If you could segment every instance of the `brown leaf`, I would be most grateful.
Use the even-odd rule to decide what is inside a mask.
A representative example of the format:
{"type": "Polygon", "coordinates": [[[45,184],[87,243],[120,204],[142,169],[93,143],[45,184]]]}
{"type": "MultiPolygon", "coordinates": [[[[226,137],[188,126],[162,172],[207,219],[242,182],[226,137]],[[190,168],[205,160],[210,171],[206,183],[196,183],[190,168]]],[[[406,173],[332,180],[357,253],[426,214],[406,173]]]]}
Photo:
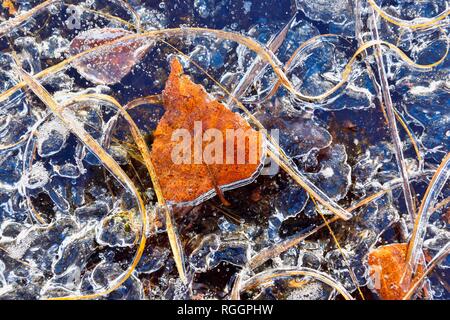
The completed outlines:
{"type": "MultiPolygon", "coordinates": [[[[110,46],[92,53],[89,53],[76,61],[74,65],[78,72],[87,79],[98,84],[113,84],[118,82],[131,71],[134,65],[140,61],[146,53],[149,47],[149,43],[142,39],[131,39],[110,46]]],[[[106,28],[100,29],[92,29],[80,34],[72,40],[69,49],[70,55],[75,55],[98,46],[107,44],[113,41],[134,33],[122,29],[106,28]]]]}
{"type": "MultiPolygon", "coordinates": [[[[378,247],[370,252],[368,257],[369,273],[375,284],[375,289],[383,300],[401,300],[411,287],[412,282],[407,280],[411,278],[411,269],[407,266],[406,257],[408,244],[404,243],[396,243],[378,247]]],[[[415,279],[418,278],[423,271],[423,266],[419,266],[415,279]]]]}
{"type": "MultiPolygon", "coordinates": [[[[189,77],[183,74],[182,66],[176,58],[171,61],[171,71],[163,95],[165,113],[159,123],[154,135],[155,139],[152,148],[151,155],[164,197],[169,201],[175,203],[197,203],[214,195],[216,189],[228,190],[252,181],[259,172],[264,154],[263,137],[261,133],[252,129],[250,125],[239,115],[231,111],[218,101],[210,98],[202,86],[192,82],[189,77]],[[222,164],[216,162],[206,164],[203,160],[195,164],[194,139],[194,130],[196,122],[201,124],[203,134],[209,129],[217,129],[223,137],[223,155],[216,158],[221,159],[222,164]],[[185,158],[187,163],[174,163],[172,153],[180,141],[172,141],[172,134],[178,129],[186,129],[190,134],[192,138],[189,143],[191,154],[185,158]],[[238,147],[239,139],[226,139],[226,129],[242,130],[248,137],[244,147],[238,147]],[[245,152],[245,162],[240,164],[237,162],[239,148],[245,152]],[[234,150],[226,148],[227,140],[234,145],[234,150]],[[253,150],[255,160],[253,164],[250,160],[250,155],[253,150]],[[234,159],[227,162],[227,154],[234,159]],[[249,146],[253,140],[253,149],[249,146]]],[[[216,140],[202,141],[202,150],[206,150],[209,143],[216,140]]]]}

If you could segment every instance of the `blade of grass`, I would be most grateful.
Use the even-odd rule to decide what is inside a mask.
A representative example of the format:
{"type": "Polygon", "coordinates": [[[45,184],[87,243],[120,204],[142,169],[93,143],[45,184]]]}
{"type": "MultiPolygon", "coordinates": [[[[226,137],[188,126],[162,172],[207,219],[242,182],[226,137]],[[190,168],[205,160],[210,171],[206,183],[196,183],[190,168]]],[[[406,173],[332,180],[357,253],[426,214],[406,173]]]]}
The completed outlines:
{"type": "Polygon", "coordinates": [[[156,172],[150,157],[150,151],[137,125],[126,110],[117,100],[110,96],[102,94],[85,94],[73,98],[66,102],[67,103],[80,102],[92,99],[105,102],[112,105],[117,108],[129,125],[133,138],[142,156],[143,161],[147,169],[151,179],[159,205],[163,208],[166,220],[166,226],[169,240],[172,250],[179,275],[181,279],[186,285],[187,281],[183,250],[176,229],[172,220],[173,219],[170,208],[167,205],[160,187],[156,172]]]}
{"type": "MultiPolygon", "coordinates": [[[[357,49],[353,55],[349,60],[343,72],[341,81],[327,91],[317,96],[311,96],[305,95],[298,91],[292,83],[287,77],[282,68],[279,61],[272,52],[254,40],[236,33],[226,31],[203,28],[192,28],[176,28],[147,31],[143,33],[129,35],[98,46],[75,55],[51,67],[40,72],[35,75],[36,79],[39,79],[53,73],[63,70],[71,63],[89,54],[103,50],[115,45],[119,44],[124,41],[150,39],[162,41],[162,37],[195,35],[202,36],[213,36],[222,39],[236,42],[247,47],[258,54],[263,60],[269,63],[282,85],[293,95],[300,100],[314,102],[323,101],[344,85],[348,80],[352,71],[353,64],[357,61],[358,57],[367,49],[377,45],[382,45],[386,46],[398,54],[401,59],[414,68],[425,70],[429,70],[443,62],[448,54],[450,42],[445,34],[447,44],[445,54],[436,62],[424,65],[416,63],[397,47],[389,42],[378,40],[369,41],[357,49]]],[[[18,90],[27,85],[23,81],[11,88],[0,94],[0,102],[5,100],[18,90]]]]}
{"type": "Polygon", "coordinates": [[[444,19],[450,14],[450,10],[447,10],[440,14],[434,17],[425,19],[420,17],[410,21],[397,18],[389,14],[382,9],[376,4],[375,0],[368,0],[369,5],[384,19],[389,22],[400,27],[403,27],[411,29],[418,29],[431,27],[436,25],[444,19]]]}
{"type": "Polygon", "coordinates": [[[324,272],[308,268],[296,268],[294,269],[273,269],[262,272],[254,276],[242,283],[242,286],[240,292],[246,291],[259,286],[269,283],[274,280],[278,278],[301,276],[311,277],[316,279],[328,285],[334,289],[340,294],[347,300],[354,300],[350,293],[344,288],[344,286],[324,272]]]}
{"type": "Polygon", "coordinates": [[[417,290],[421,288],[420,287],[425,278],[432,272],[445,257],[447,257],[450,252],[450,242],[448,242],[435,256],[429,263],[427,266],[426,270],[416,279],[415,279],[413,284],[409,290],[402,299],[405,300],[410,300],[417,290]]]}
{"type": "Polygon", "coordinates": [[[349,272],[350,276],[360,295],[363,301],[365,298],[361,290],[355,274],[346,255],[339,242],[327,219],[324,215],[314,199],[315,198],[311,196],[311,198],[313,202],[317,212],[319,213],[334,241],[340,253],[349,272]]]}
{"type": "MultiPolygon", "coordinates": [[[[224,31],[201,28],[177,28],[173,29],[156,30],[143,33],[139,35],[132,35],[121,38],[104,45],[93,48],[70,58],[36,75],[41,76],[63,69],[71,62],[99,49],[114,45],[123,41],[132,39],[153,38],[160,36],[177,35],[183,35],[190,33],[207,36],[211,35],[228,40],[235,41],[243,45],[256,52],[271,65],[274,71],[279,77],[283,85],[292,93],[301,99],[312,100],[320,100],[330,95],[345,83],[349,76],[353,65],[359,55],[368,48],[377,44],[382,44],[387,46],[398,53],[403,60],[418,68],[429,69],[442,62],[445,57],[434,63],[427,65],[419,65],[415,63],[400,50],[392,44],[382,41],[376,41],[368,42],[358,49],[348,63],[344,70],[341,81],[336,86],[324,93],[318,96],[304,96],[294,88],[284,73],[278,65],[278,61],[269,50],[263,47],[253,40],[234,33],[224,31]]],[[[293,176],[297,182],[301,181],[303,183],[302,187],[307,187],[310,193],[320,195],[320,190],[313,190],[307,180],[299,174],[291,164],[289,160],[281,149],[275,143],[276,154],[272,153],[279,161],[284,162],[283,168],[290,168],[289,174],[293,176]]],[[[336,204],[326,200],[322,192],[322,196],[316,199],[323,205],[336,214],[349,217],[348,213],[336,204]]],[[[263,127],[253,115],[236,99],[240,107],[259,128],[263,130],[263,127]]],[[[21,83],[0,95],[0,101],[5,99],[25,84],[21,83]]],[[[449,50],[447,41],[447,52],[449,50]]],[[[229,93],[224,87],[225,92],[229,93]]],[[[266,137],[271,140],[270,136],[266,137]]]]}
{"type": "Polygon", "coordinates": [[[411,269],[413,274],[416,272],[418,263],[419,255],[422,251],[423,242],[425,237],[428,221],[430,216],[430,212],[433,208],[437,198],[450,176],[450,152],[444,158],[433,176],[426,191],[417,215],[409,244],[407,253],[406,260],[411,269]]]}
{"type": "MultiPolygon", "coordinates": [[[[412,195],[411,189],[409,181],[409,177],[403,153],[403,146],[399,134],[396,121],[394,109],[391,97],[381,49],[381,45],[375,45],[375,59],[377,63],[378,74],[381,84],[381,90],[388,120],[388,126],[392,141],[394,145],[395,154],[399,171],[403,181],[403,191],[406,207],[411,220],[414,221],[415,214],[416,210],[412,195]]],[[[377,25],[377,20],[374,13],[372,11],[371,27],[372,31],[372,35],[375,41],[379,41],[379,37],[377,25]]]]}
{"type": "MultiPolygon", "coordinates": [[[[365,58],[366,69],[369,76],[374,86],[376,92],[376,96],[380,104],[381,109],[386,122],[388,122],[388,117],[385,106],[383,102],[381,87],[377,80],[368,60],[365,58]]],[[[419,162],[419,167],[422,167],[423,161],[421,154],[419,150],[418,143],[416,138],[408,127],[406,123],[396,109],[394,107],[395,116],[406,132],[416,153],[417,158],[419,162]]],[[[362,26],[363,26],[361,14],[361,10],[362,2],[359,0],[355,0],[355,35],[360,47],[364,43],[362,26]]],[[[396,45],[399,46],[398,42],[396,45]]]]}
{"type": "MultiPolygon", "coordinates": [[[[258,78],[263,72],[267,66],[267,63],[265,63],[257,56],[253,61],[250,67],[246,72],[237,85],[233,90],[231,95],[235,97],[236,99],[240,99],[253,82],[255,78],[258,78]]],[[[278,34],[270,39],[266,44],[267,48],[273,52],[277,51],[284,41],[288,32],[290,27],[295,20],[295,16],[293,16],[278,34]]],[[[227,104],[232,110],[234,102],[230,96],[227,104]]]]}
{"type": "Polygon", "coordinates": [[[122,184],[130,190],[136,199],[139,211],[141,216],[142,228],[140,243],[132,263],[126,271],[124,272],[105,289],[101,292],[87,295],[73,296],[54,298],[67,300],[76,299],[92,299],[107,295],[117,289],[131,276],[141,257],[145,247],[146,241],[144,229],[147,223],[147,215],[144,203],[134,184],[127,175],[112,157],[101,147],[99,143],[88,134],[72,113],[66,111],[62,106],[58,104],[46,89],[30,75],[16,65],[15,69],[21,77],[41,101],[64,123],[66,127],[82,141],[86,146],[90,150],[100,159],[103,164],[113,175],[122,184]]]}

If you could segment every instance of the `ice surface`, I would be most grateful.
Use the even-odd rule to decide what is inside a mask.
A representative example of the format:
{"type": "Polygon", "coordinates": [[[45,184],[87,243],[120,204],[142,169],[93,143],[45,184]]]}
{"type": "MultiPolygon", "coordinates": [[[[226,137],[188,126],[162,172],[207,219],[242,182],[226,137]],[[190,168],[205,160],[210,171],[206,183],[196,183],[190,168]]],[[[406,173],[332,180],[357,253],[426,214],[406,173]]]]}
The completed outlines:
{"type": "MultiPolygon", "coordinates": [[[[246,76],[247,89],[239,98],[266,129],[279,129],[279,143],[296,168],[345,209],[365,198],[388,187],[392,190],[356,210],[350,221],[329,224],[343,250],[337,247],[327,227],[251,271],[257,273],[270,268],[305,267],[326,272],[357,296],[355,284],[342,255],[343,251],[359,285],[367,292],[368,274],[366,257],[369,251],[379,244],[407,241],[412,222],[406,218],[392,144],[389,137],[372,72],[375,65],[372,49],[367,50],[356,59],[349,80],[331,98],[317,103],[301,101],[283,88],[268,96],[277,79],[271,67],[266,66],[261,73],[246,74],[258,55],[244,45],[209,35],[192,35],[186,27],[191,26],[227,30],[250,37],[266,47],[289,20],[290,24],[279,49],[273,52],[295,89],[310,95],[321,94],[339,82],[346,64],[358,47],[357,38],[370,39],[367,25],[368,4],[361,0],[361,34],[355,34],[355,2],[347,0],[246,1],[196,0],[191,3],[177,1],[129,1],[140,18],[142,30],[184,27],[183,37],[164,36],[164,40],[183,52],[184,56],[162,41],[129,41],[89,55],[39,80],[61,105],[71,98],[94,94],[108,94],[124,106],[134,99],[161,93],[167,77],[167,61],[175,55],[182,60],[186,73],[220,101],[229,102],[227,95],[192,62],[198,64],[231,93],[246,76]],[[300,50],[297,56],[292,56],[299,46],[318,34],[334,34],[300,50]],[[284,70],[284,64],[292,58],[292,65],[284,70]]],[[[21,88],[0,102],[0,299],[31,299],[94,293],[111,286],[132,262],[142,231],[136,200],[103,166],[101,161],[78,140],[29,89],[21,88]]],[[[317,208],[307,193],[282,170],[224,194],[231,206],[224,206],[217,197],[192,207],[178,208],[174,214],[188,268],[188,286],[180,281],[167,237],[164,216],[155,208],[156,193],[126,123],[111,104],[92,99],[65,107],[62,114],[78,130],[84,129],[100,143],[125,172],[143,198],[151,218],[157,218],[158,227],[149,223],[145,228],[147,244],[136,269],[125,283],[106,299],[228,299],[236,275],[264,249],[309,231],[324,222],[317,209],[329,220],[333,215],[321,205],[317,208]]],[[[428,72],[410,67],[391,50],[382,50],[394,106],[414,137],[422,156],[419,162],[406,131],[398,125],[414,192],[419,203],[434,171],[450,145],[450,115],[448,105],[448,60],[428,72]]],[[[13,68],[17,56],[22,67],[34,75],[89,47],[91,41],[102,42],[134,34],[134,27],[91,12],[83,12],[77,28],[60,19],[64,6],[54,6],[46,14],[36,15],[12,31],[12,43],[5,41],[0,51],[0,93],[5,94],[21,81],[13,68]]],[[[440,59],[445,52],[445,35],[437,28],[410,30],[379,21],[380,38],[395,44],[417,63],[431,63],[440,59]]],[[[286,277],[241,295],[245,298],[270,299],[333,299],[338,296],[330,287],[308,277],[286,277]]],[[[377,2],[392,16],[410,20],[419,16],[432,17],[446,10],[446,1],[408,1],[387,3],[377,2]]],[[[448,242],[448,204],[444,204],[430,216],[423,247],[431,257],[448,242]]],[[[164,112],[163,106],[144,104],[128,110],[150,147],[154,138],[152,133],[164,112]]],[[[134,15],[118,1],[90,1],[72,6],[82,11],[84,7],[118,16],[136,24],[134,15]]],[[[449,295],[441,280],[433,274],[429,278],[431,298],[448,299],[449,295]]],[[[450,196],[447,184],[437,199],[442,202],[450,196]]],[[[448,258],[436,270],[448,268],[448,258]]],[[[29,9],[32,5],[19,2],[19,7],[29,9]]]]}
{"type": "Polygon", "coordinates": [[[51,119],[53,120],[44,123],[39,129],[37,133],[37,142],[38,152],[41,157],[47,157],[57,153],[63,148],[66,142],[69,132],[67,128],[57,119],[51,119]]]}

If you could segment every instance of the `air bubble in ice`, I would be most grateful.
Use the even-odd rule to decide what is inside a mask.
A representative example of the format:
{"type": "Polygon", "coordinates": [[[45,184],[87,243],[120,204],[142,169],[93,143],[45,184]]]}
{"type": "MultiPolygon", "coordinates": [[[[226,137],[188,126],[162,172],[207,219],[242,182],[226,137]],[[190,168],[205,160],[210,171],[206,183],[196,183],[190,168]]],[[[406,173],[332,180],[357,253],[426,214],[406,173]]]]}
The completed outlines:
{"type": "Polygon", "coordinates": [[[219,249],[220,244],[220,240],[218,236],[214,234],[206,236],[201,243],[192,253],[189,258],[190,265],[195,271],[200,272],[204,272],[208,270],[209,264],[209,260],[212,253],[219,249]]]}
{"type": "Polygon", "coordinates": [[[43,163],[41,162],[35,162],[28,173],[27,171],[22,177],[22,182],[24,186],[25,187],[29,189],[34,189],[41,188],[46,185],[49,181],[50,179],[48,171],[45,168],[43,163]]]}
{"type": "Polygon", "coordinates": [[[38,152],[41,157],[47,157],[55,154],[59,152],[64,146],[70,131],[56,118],[44,123],[39,129],[37,133],[37,142],[38,152]]]}
{"type": "Polygon", "coordinates": [[[59,166],[55,165],[54,168],[56,173],[58,173],[61,177],[70,178],[74,179],[79,177],[81,174],[79,169],[78,166],[75,165],[71,163],[66,163],[65,165],[59,166]]]}

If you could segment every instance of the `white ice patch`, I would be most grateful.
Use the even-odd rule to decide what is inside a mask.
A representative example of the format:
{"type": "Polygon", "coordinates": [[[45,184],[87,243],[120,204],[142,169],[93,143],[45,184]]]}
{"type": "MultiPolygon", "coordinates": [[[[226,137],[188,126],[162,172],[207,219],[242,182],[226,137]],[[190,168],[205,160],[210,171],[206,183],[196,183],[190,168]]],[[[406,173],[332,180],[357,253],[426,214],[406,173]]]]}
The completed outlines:
{"type": "Polygon", "coordinates": [[[249,13],[251,9],[252,3],[253,2],[248,1],[244,1],[243,3],[244,13],[245,15],[249,13]]]}
{"type": "Polygon", "coordinates": [[[25,187],[29,189],[33,189],[40,188],[44,186],[48,183],[50,179],[48,171],[45,168],[42,162],[38,162],[34,164],[33,165],[30,171],[23,175],[21,179],[21,184],[25,187]]]}
{"type": "Polygon", "coordinates": [[[334,170],[330,167],[328,167],[322,170],[321,171],[322,176],[327,179],[332,177],[334,174],[334,170]]]}

